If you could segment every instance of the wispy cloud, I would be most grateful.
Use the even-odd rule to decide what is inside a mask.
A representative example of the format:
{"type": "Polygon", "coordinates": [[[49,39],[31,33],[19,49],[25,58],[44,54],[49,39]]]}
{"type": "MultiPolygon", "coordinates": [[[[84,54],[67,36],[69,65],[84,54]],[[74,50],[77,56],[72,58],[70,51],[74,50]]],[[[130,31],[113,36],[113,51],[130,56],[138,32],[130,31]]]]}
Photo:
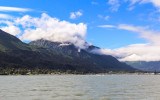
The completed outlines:
{"type": "Polygon", "coordinates": [[[0,19],[13,19],[13,16],[6,14],[0,14],[0,19]]]}
{"type": "Polygon", "coordinates": [[[120,7],[119,0],[109,0],[108,3],[110,6],[111,4],[111,9],[110,7],[111,11],[118,11],[119,7],[120,7]]]}
{"type": "Polygon", "coordinates": [[[128,10],[131,10],[135,8],[134,4],[135,6],[136,2],[137,4],[141,4],[152,3],[153,5],[154,6],[158,8],[159,10],[160,8],[160,0],[123,0],[126,2],[130,2],[128,10]]]}
{"type": "Polygon", "coordinates": [[[96,16],[99,18],[103,18],[103,16],[99,14],[96,16]]]}
{"type": "Polygon", "coordinates": [[[94,5],[98,5],[98,2],[92,1],[91,4],[94,5]]]}
{"type": "Polygon", "coordinates": [[[121,29],[131,31],[138,33],[139,33],[140,38],[144,38],[145,39],[150,43],[154,44],[155,45],[160,45],[160,40],[159,42],[160,36],[160,32],[157,32],[152,30],[148,30],[148,27],[143,27],[139,26],[137,27],[130,25],[122,24],[118,26],[118,29],[121,29]]]}
{"type": "Polygon", "coordinates": [[[109,16],[105,16],[104,19],[107,20],[109,19],[109,16]]]}
{"type": "Polygon", "coordinates": [[[0,11],[6,12],[7,11],[22,12],[32,11],[32,9],[24,8],[12,7],[0,6],[0,11]]]}
{"type": "Polygon", "coordinates": [[[78,12],[71,12],[70,15],[70,19],[74,19],[83,15],[84,14],[80,11],[76,11],[78,12]]]}
{"type": "Polygon", "coordinates": [[[117,26],[111,25],[100,25],[97,27],[106,28],[115,28],[117,26]]]}
{"type": "Polygon", "coordinates": [[[143,4],[152,3],[154,7],[158,8],[159,12],[160,10],[160,0],[110,0],[106,3],[109,4],[111,6],[110,9],[112,11],[118,11],[118,10],[122,3],[126,3],[127,1],[129,4],[127,10],[131,11],[132,10],[138,5],[135,4],[142,5],[143,4]]]}

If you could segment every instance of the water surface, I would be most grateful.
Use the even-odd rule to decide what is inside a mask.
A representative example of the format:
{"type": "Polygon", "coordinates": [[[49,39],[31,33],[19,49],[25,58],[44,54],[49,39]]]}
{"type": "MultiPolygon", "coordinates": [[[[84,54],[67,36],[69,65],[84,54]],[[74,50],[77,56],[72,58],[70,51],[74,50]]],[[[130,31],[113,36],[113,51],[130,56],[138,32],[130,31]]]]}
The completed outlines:
{"type": "Polygon", "coordinates": [[[36,76],[0,76],[0,100],[160,100],[160,76],[158,75],[106,75],[102,76],[98,75],[38,75],[36,76]]]}

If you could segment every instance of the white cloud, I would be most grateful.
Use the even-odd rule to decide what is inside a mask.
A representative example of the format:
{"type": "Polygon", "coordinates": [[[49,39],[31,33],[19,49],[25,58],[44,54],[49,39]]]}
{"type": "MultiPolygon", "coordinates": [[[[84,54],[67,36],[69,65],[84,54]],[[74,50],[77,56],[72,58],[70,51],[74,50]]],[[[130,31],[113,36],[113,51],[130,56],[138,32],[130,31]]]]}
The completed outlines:
{"type": "Polygon", "coordinates": [[[77,16],[82,16],[82,12],[79,11],[75,13],[77,16]]]}
{"type": "Polygon", "coordinates": [[[118,11],[119,7],[120,7],[119,0],[109,0],[108,3],[110,6],[111,4],[111,8],[109,8],[113,11],[118,11]]]}
{"type": "MultiPolygon", "coordinates": [[[[44,39],[56,42],[63,42],[61,43],[69,42],[74,44],[77,48],[81,49],[85,49],[89,44],[86,43],[85,38],[87,30],[87,25],[83,23],[76,24],[65,21],[60,21],[59,19],[50,17],[50,16],[44,13],[43,13],[41,17],[32,17],[28,15],[26,15],[22,17],[18,17],[13,19],[7,20],[0,20],[0,24],[5,24],[5,27],[4,25],[0,27],[3,30],[13,35],[17,35],[21,40],[25,40],[32,41],[40,39],[44,39]]],[[[77,15],[82,15],[79,13],[77,13],[77,15]]]]}
{"type": "Polygon", "coordinates": [[[129,8],[127,9],[131,10],[134,9],[134,5],[137,3],[138,4],[142,4],[151,3],[156,7],[159,9],[160,9],[160,0],[124,0],[125,2],[129,1],[130,3],[129,8]]]}
{"type": "Polygon", "coordinates": [[[21,32],[20,28],[12,25],[13,26],[9,26],[3,27],[1,29],[6,32],[15,36],[16,35],[20,34],[21,32]]]}
{"type": "Polygon", "coordinates": [[[71,12],[70,17],[70,19],[75,19],[76,17],[75,13],[71,12]]]}
{"type": "Polygon", "coordinates": [[[131,25],[121,24],[120,25],[112,27],[112,24],[111,27],[107,25],[108,26],[103,25],[102,28],[114,28],[121,29],[129,31],[132,31],[138,33],[140,37],[145,39],[149,42],[145,44],[137,44],[129,45],[129,46],[116,49],[96,49],[91,52],[97,53],[109,55],[111,55],[117,58],[121,61],[160,61],[160,40],[159,42],[160,36],[160,32],[152,31],[153,30],[148,30],[148,27],[139,27],[141,26],[136,27],[131,25]]]}
{"type": "Polygon", "coordinates": [[[56,42],[70,42],[74,44],[77,48],[84,49],[89,45],[87,43],[86,45],[85,38],[87,30],[87,25],[83,23],[76,24],[65,21],[60,21],[59,19],[50,17],[50,16],[44,13],[43,13],[41,17],[32,17],[28,15],[14,19],[11,21],[0,21],[0,23],[3,23],[7,25],[8,26],[2,27],[1,28],[1,29],[13,35],[18,35],[18,36],[21,40],[25,40],[32,41],[40,39],[44,39],[56,42]],[[21,29],[21,31],[19,27],[23,28],[21,29]]]}
{"type": "Polygon", "coordinates": [[[14,7],[10,7],[0,6],[0,11],[11,11],[20,12],[24,12],[31,11],[31,9],[23,8],[14,7]]]}
{"type": "Polygon", "coordinates": [[[81,11],[76,11],[78,12],[71,12],[70,15],[70,19],[74,19],[83,15],[81,11]]]}
{"type": "Polygon", "coordinates": [[[0,19],[12,19],[14,17],[7,14],[0,14],[0,19]]]}

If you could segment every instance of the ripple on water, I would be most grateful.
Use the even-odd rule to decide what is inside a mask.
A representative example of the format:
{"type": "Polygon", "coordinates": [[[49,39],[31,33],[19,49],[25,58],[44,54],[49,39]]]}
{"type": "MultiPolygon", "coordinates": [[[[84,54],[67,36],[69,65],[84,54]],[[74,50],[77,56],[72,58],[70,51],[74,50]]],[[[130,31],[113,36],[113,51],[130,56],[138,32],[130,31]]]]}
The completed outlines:
{"type": "Polygon", "coordinates": [[[29,90],[32,91],[53,91],[50,89],[31,89],[33,90],[29,90]]]}
{"type": "Polygon", "coordinates": [[[35,76],[37,75],[33,76],[9,76],[7,77],[1,76],[0,81],[0,100],[75,100],[73,99],[82,100],[160,100],[160,89],[159,91],[160,85],[160,77],[155,76],[135,75],[113,75],[97,76],[99,77],[92,75],[60,75],[62,76],[54,75],[44,75],[35,76]]]}

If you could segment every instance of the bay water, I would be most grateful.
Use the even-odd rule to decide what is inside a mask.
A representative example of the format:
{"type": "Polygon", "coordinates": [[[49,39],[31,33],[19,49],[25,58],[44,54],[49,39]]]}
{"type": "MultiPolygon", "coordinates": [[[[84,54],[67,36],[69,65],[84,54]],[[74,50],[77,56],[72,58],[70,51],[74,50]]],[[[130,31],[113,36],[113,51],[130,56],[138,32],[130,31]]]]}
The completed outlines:
{"type": "Polygon", "coordinates": [[[26,76],[0,76],[0,100],[160,100],[160,76],[158,75],[34,75],[26,76]]]}

